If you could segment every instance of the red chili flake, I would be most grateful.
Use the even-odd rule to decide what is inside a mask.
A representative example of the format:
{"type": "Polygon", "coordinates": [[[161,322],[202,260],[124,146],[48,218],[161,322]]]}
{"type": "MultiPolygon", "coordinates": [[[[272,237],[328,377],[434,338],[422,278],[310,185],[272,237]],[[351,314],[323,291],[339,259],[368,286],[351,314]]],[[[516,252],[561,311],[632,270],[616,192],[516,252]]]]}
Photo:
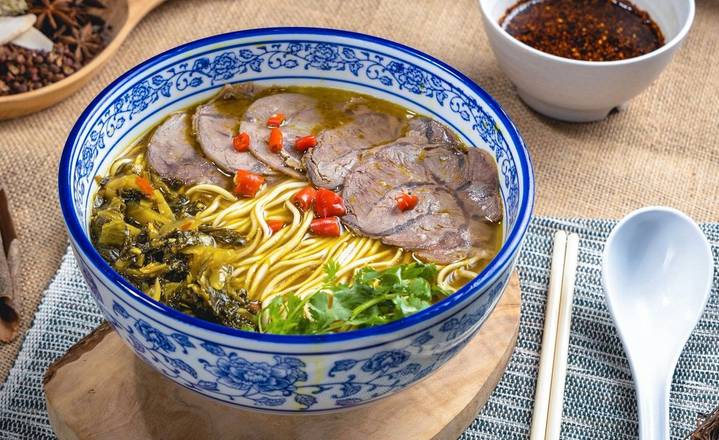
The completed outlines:
{"type": "Polygon", "coordinates": [[[540,51],[566,58],[590,61],[611,61],[637,57],[655,50],[665,44],[665,39],[661,30],[648,13],[638,8],[628,0],[521,0],[506,11],[499,23],[508,33],[518,40],[540,51]]]}

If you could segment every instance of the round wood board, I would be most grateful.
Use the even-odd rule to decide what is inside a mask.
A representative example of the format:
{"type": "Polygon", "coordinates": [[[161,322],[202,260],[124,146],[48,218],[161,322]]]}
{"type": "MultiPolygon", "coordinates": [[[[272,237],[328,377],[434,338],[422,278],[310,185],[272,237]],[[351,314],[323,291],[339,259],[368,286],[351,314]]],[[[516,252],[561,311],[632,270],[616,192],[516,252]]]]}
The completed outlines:
{"type": "Polygon", "coordinates": [[[467,346],[444,366],[424,381],[395,395],[371,404],[337,413],[314,415],[276,415],[239,410],[211,400],[177,385],[157,373],[133,355],[117,335],[105,324],[74,346],[48,369],[44,381],[48,410],[53,429],[61,440],[110,439],[310,439],[456,439],[471,422],[489,397],[502,375],[513,350],[519,326],[521,300],[518,277],[514,273],[502,298],[480,331],[467,346]]]}

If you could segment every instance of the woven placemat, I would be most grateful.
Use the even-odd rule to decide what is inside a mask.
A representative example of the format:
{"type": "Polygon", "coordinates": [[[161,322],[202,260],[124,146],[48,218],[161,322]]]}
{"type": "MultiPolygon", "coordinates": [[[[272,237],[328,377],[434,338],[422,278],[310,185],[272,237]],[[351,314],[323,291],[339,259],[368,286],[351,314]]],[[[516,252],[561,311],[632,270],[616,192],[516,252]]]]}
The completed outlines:
{"type": "MultiPolygon", "coordinates": [[[[228,0],[167,0],[134,30],[121,49],[102,70],[99,76],[67,101],[38,114],[0,124],[0,184],[7,189],[19,229],[24,259],[21,282],[24,308],[23,330],[27,327],[47,283],[56,270],[66,247],[66,236],[57,201],[57,163],[63,143],[77,116],[101,89],[127,69],[160,52],[193,39],[228,31],[269,26],[314,26],[346,29],[384,37],[418,48],[458,68],[491,93],[515,120],[531,151],[538,181],[537,214],[554,216],[618,218],[630,210],[648,204],[671,204],[701,221],[719,220],[719,145],[719,39],[716,34],[719,21],[719,0],[697,0],[696,21],[683,47],[657,82],[621,112],[600,123],[577,125],[554,122],[529,110],[517,97],[513,87],[498,66],[483,31],[477,0],[416,0],[411,2],[392,0],[248,0],[240,2],[228,0]]],[[[0,347],[0,381],[4,380],[22,340],[0,347]]]]}
{"type": "MultiPolygon", "coordinates": [[[[517,345],[504,375],[485,407],[463,435],[462,440],[491,439],[526,439],[529,432],[551,258],[553,233],[558,229],[580,233],[581,238],[579,260],[571,330],[562,432],[562,439],[633,439],[637,437],[637,411],[631,373],[619,339],[605,305],[600,280],[600,261],[604,243],[613,225],[613,221],[540,219],[532,221],[518,266],[522,290],[521,322],[517,345]]],[[[48,365],[69,347],[101,322],[101,317],[91,298],[71,253],[67,253],[55,278],[48,289],[8,380],[0,390],[0,439],[50,439],[54,437],[48,422],[42,386],[42,377],[48,365]]],[[[671,438],[682,439],[694,429],[697,413],[710,411],[719,401],[719,364],[716,360],[716,349],[719,345],[719,280],[715,278],[715,286],[703,317],[680,358],[671,392],[671,438]]],[[[706,224],[702,228],[712,243],[715,259],[719,259],[719,224],[706,224]]]]}

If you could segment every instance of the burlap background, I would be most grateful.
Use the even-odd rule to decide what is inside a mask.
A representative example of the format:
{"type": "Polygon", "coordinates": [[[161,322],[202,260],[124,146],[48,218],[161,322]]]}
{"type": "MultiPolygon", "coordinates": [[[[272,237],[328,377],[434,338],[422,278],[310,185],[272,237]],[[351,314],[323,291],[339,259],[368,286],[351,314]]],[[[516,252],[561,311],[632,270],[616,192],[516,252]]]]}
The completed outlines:
{"type": "MultiPolygon", "coordinates": [[[[129,68],[155,54],[182,43],[212,34],[254,27],[296,25],[340,28],[378,35],[418,48],[451,64],[475,80],[503,105],[520,129],[531,151],[539,186],[536,212],[541,215],[592,217],[619,217],[634,208],[650,204],[666,204],[682,209],[699,220],[719,220],[719,32],[719,0],[698,0],[696,22],[683,48],[660,79],[623,111],[600,123],[580,125],[558,123],[535,114],[519,101],[511,85],[497,66],[484,35],[476,0],[339,0],[333,1],[283,0],[169,0],[145,19],[98,77],[76,95],[53,108],[25,118],[0,123],[0,183],[8,190],[22,242],[22,282],[24,329],[29,324],[43,289],[55,272],[66,245],[66,235],[58,207],[56,169],[62,145],[77,116],[101,88],[129,68]]],[[[19,341],[0,347],[0,383],[4,380],[19,348],[19,341]]]]}

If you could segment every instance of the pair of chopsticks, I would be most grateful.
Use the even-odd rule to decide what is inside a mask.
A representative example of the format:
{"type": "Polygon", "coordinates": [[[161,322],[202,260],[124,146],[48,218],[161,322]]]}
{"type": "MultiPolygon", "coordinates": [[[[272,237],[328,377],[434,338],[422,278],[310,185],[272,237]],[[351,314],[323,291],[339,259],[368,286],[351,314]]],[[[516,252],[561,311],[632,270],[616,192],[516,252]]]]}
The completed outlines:
{"type": "Polygon", "coordinates": [[[579,236],[573,233],[568,235],[565,231],[558,231],[554,237],[554,245],[542,343],[532,422],[529,440],[552,440],[559,439],[560,434],[570,331],[579,242],[579,236]]]}

